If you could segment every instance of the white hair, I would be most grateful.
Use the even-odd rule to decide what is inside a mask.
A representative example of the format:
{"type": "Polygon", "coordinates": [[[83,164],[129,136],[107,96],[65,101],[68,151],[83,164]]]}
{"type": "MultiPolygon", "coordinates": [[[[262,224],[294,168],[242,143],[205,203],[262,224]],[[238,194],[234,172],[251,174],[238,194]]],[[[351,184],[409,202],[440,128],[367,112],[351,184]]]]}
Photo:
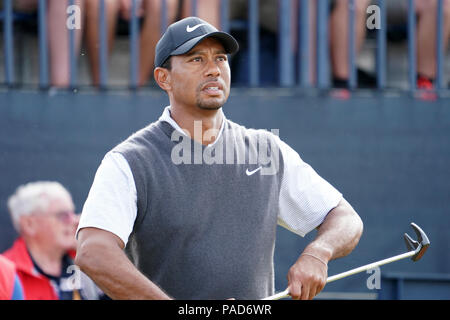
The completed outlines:
{"type": "Polygon", "coordinates": [[[20,233],[19,221],[21,216],[29,215],[33,213],[46,211],[51,201],[57,199],[72,199],[70,194],[59,182],[45,181],[39,181],[35,182],[32,182],[19,186],[16,190],[14,194],[9,197],[7,204],[14,228],[20,233]]]}

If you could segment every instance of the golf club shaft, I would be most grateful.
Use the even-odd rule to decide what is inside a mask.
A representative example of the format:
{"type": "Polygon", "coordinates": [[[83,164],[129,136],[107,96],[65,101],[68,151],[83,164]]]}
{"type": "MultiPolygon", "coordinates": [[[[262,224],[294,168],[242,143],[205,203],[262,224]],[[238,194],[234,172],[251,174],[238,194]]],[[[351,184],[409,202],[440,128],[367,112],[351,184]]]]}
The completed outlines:
{"type": "MultiPolygon", "coordinates": [[[[332,282],[346,277],[355,274],[377,267],[383,265],[403,259],[413,256],[417,252],[413,251],[410,251],[405,253],[392,257],[362,266],[333,276],[328,277],[326,283],[332,282]]],[[[261,300],[276,300],[288,297],[289,295],[289,290],[288,289],[271,296],[267,297],[261,300]]]]}

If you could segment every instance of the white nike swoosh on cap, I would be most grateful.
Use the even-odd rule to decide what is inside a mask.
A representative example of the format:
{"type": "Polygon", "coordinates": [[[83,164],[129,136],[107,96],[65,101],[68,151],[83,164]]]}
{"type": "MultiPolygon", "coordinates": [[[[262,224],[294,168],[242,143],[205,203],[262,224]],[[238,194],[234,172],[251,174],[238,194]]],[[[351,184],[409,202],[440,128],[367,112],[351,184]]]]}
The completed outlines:
{"type": "Polygon", "coordinates": [[[199,27],[203,25],[206,25],[206,23],[201,23],[196,25],[192,27],[191,27],[188,25],[187,24],[186,30],[188,33],[192,32],[198,28],[199,27]]]}

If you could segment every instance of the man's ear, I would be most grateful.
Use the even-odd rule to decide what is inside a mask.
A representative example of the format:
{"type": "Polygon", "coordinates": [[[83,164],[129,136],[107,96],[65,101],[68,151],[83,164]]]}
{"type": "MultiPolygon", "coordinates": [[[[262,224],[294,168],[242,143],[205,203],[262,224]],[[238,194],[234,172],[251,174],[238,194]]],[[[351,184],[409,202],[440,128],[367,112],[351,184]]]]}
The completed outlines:
{"type": "Polygon", "coordinates": [[[165,91],[169,91],[171,88],[171,81],[170,72],[169,70],[165,68],[157,67],[154,71],[154,78],[155,80],[161,88],[165,91]]]}
{"type": "Polygon", "coordinates": [[[20,233],[23,235],[31,236],[35,235],[36,231],[36,222],[33,216],[32,216],[24,215],[26,216],[21,216],[19,219],[19,225],[20,233]]]}

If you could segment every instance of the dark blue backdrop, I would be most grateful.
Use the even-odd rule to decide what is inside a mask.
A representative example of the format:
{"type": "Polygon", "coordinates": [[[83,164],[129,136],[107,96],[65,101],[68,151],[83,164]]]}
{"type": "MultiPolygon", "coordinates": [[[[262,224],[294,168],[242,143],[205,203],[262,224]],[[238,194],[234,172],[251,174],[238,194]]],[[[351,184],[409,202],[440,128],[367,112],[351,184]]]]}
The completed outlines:
{"type": "MultiPolygon", "coordinates": [[[[279,89],[235,89],[224,110],[228,118],[250,127],[280,130],[280,137],[290,145],[325,178],[340,190],[361,216],[365,224],[365,230],[359,245],[350,256],[330,263],[329,275],[407,251],[401,238],[404,232],[413,233],[408,223],[415,222],[427,232],[432,243],[428,253],[417,263],[405,260],[382,267],[382,275],[394,272],[437,274],[450,274],[450,104],[448,99],[441,99],[435,102],[424,102],[400,95],[395,97],[356,97],[343,101],[324,96],[304,95],[291,90],[279,89]]],[[[77,210],[81,210],[97,168],[103,156],[108,150],[135,131],[158,118],[168,101],[164,93],[152,90],[135,93],[124,91],[65,93],[6,90],[0,93],[0,252],[9,247],[15,236],[6,207],[6,200],[19,184],[35,180],[57,180],[66,186],[73,195],[77,210]]],[[[286,272],[313,235],[308,235],[304,240],[279,227],[275,258],[277,291],[286,287],[286,272]]],[[[368,289],[366,285],[368,274],[364,273],[329,284],[325,291],[335,291],[377,293],[368,289]]],[[[430,292],[424,291],[423,298],[430,297],[430,292]]]]}

